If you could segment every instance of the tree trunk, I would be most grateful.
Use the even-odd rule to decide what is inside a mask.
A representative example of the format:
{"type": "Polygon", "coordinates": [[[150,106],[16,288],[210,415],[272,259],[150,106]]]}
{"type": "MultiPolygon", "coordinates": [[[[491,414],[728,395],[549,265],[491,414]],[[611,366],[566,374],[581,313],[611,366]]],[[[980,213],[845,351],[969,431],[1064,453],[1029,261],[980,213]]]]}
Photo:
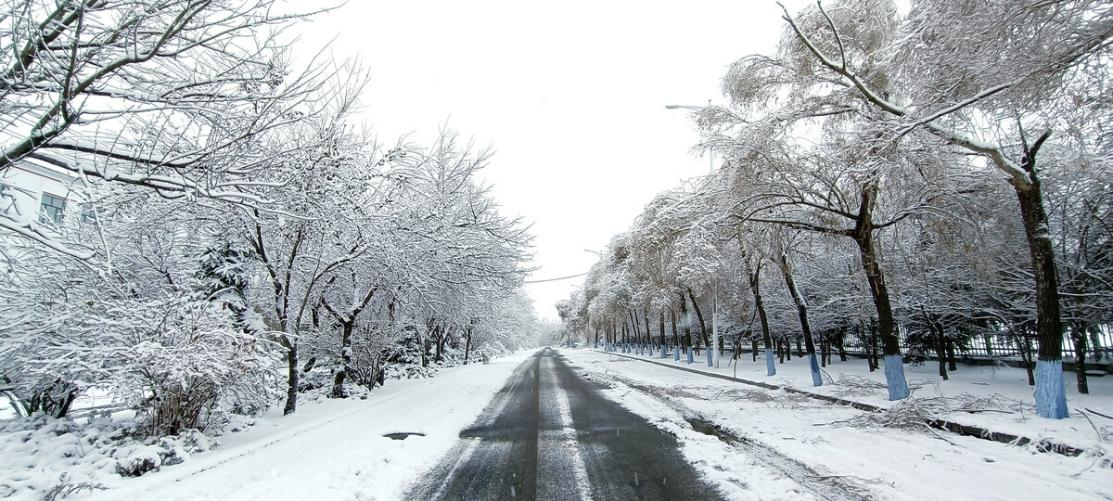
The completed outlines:
{"type": "Polygon", "coordinates": [[[632,308],[629,315],[631,326],[629,331],[631,336],[631,343],[636,344],[641,337],[640,326],[637,311],[632,308]]]}
{"type": "Polygon", "coordinates": [[[840,357],[840,361],[844,362],[848,361],[848,354],[846,350],[845,345],[846,327],[840,327],[839,334],[835,341],[837,350],[840,357]]]}
{"type": "Polygon", "coordinates": [[[1030,148],[1025,144],[1021,165],[1027,176],[1027,183],[1016,179],[1011,180],[1018,199],[1030,255],[1036,290],[1036,327],[1038,343],[1037,382],[1035,394],[1036,413],[1045,418],[1060,419],[1068,417],[1062,367],[1062,333],[1056,263],[1047,216],[1042,200],[1042,190],[1036,167],[1036,154],[1051,132],[1047,130],[1030,148]]]}
{"type": "Polygon", "coordinates": [[[677,324],[675,312],[671,307],[669,311],[670,311],[671,328],[673,339],[673,346],[677,348],[680,344],[680,341],[677,328],[677,324]]]}
{"type": "MultiPolygon", "coordinates": [[[[472,334],[472,328],[469,324],[465,331],[465,356],[464,365],[468,365],[470,354],[470,346],[472,334]]],[[[598,331],[596,329],[596,340],[597,342],[598,331]]]]}
{"type": "Polygon", "coordinates": [[[433,340],[435,353],[434,358],[435,363],[443,360],[443,347],[446,336],[446,332],[444,328],[438,325],[434,330],[433,340]]]}
{"type": "MultiPolygon", "coordinates": [[[[855,240],[859,248],[863,267],[878,316],[878,327],[881,347],[884,358],[884,368],[889,396],[889,400],[899,400],[907,398],[910,394],[904,372],[899,340],[895,331],[895,324],[886,283],[878,262],[873,237],[872,223],[868,214],[865,220],[859,220],[859,225],[856,231],[855,240]]],[[[872,204],[871,200],[864,195],[863,204],[872,204]]]]}
{"type": "Polygon", "coordinates": [[[342,366],[335,375],[334,380],[334,385],[330,395],[331,398],[347,398],[348,395],[344,386],[346,375],[352,370],[351,363],[351,338],[354,327],[354,321],[342,323],[341,352],[342,366]]]}
{"type": "Polygon", "coordinates": [[[665,323],[664,310],[661,310],[659,320],[660,344],[663,351],[667,345],[666,336],[665,323]]]}
{"type": "Polygon", "coordinates": [[[1080,322],[1075,322],[1072,326],[1071,331],[1071,335],[1075,351],[1075,355],[1077,382],[1077,386],[1079,394],[1088,394],[1088,382],[1086,372],[1086,351],[1087,329],[1080,322]]]}
{"type": "Polygon", "coordinates": [[[287,340],[286,344],[287,350],[288,380],[287,397],[283,412],[284,416],[296,412],[297,394],[300,374],[298,369],[298,350],[296,342],[287,340]]]}
{"type": "Polygon", "coordinates": [[[938,360],[938,370],[939,374],[944,381],[949,379],[946,367],[947,341],[942,327],[929,318],[928,323],[929,327],[935,339],[936,353],[938,360]]]}
{"type": "Polygon", "coordinates": [[[682,322],[684,334],[684,347],[688,348],[692,347],[690,316],[687,308],[685,296],[682,291],[679,295],[681,300],[680,305],[681,320],[682,322]]]}
{"type": "Polygon", "coordinates": [[[1035,386],[1036,382],[1033,367],[1030,342],[1024,328],[1022,327],[1019,334],[1014,331],[1013,336],[1017,345],[1018,351],[1026,371],[1029,386],[1035,386]]]}
{"type": "Polygon", "coordinates": [[[690,287],[687,292],[692,303],[693,309],[696,313],[701,330],[701,334],[703,345],[709,349],[710,349],[711,345],[707,330],[701,310],[695,297],[690,287]]]}
{"type": "Polygon", "coordinates": [[[769,330],[768,319],[764,304],[760,286],[760,262],[758,266],[750,266],[747,261],[747,273],[757,315],[759,319],[762,335],[762,340],[765,350],[764,354],[767,368],[767,376],[772,376],[776,374],[776,367],[774,360],[772,339],[769,330]]]}
{"type": "Polygon", "coordinates": [[[953,372],[957,370],[957,366],[955,354],[955,343],[953,339],[949,338],[945,338],[947,358],[948,360],[948,370],[953,372]]]}
{"type": "MultiPolygon", "coordinates": [[[[812,376],[813,386],[822,386],[822,378],[817,361],[815,346],[808,318],[808,310],[806,301],[799,292],[795,284],[791,266],[786,255],[782,253],[779,257],[780,268],[787,288],[797,308],[798,315],[809,360],[810,371],[812,376]]],[[[797,337],[798,348],[800,341],[797,337]]]]}

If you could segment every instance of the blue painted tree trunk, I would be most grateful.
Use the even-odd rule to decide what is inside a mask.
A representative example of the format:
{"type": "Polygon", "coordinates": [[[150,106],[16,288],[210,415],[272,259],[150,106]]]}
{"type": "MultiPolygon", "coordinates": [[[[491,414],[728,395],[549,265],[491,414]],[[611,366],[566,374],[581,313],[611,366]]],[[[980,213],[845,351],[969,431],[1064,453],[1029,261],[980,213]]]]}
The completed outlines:
{"type": "Polygon", "coordinates": [[[809,360],[810,368],[813,384],[813,386],[817,387],[822,386],[822,378],[817,358],[814,353],[810,355],[809,360]]]}
{"type": "Polygon", "coordinates": [[[680,350],[679,346],[674,346],[674,361],[679,361],[680,359],[680,350]]]}
{"type": "Polygon", "coordinates": [[[687,364],[688,363],[690,364],[694,362],[694,354],[691,347],[686,347],[687,364]]]}
{"type": "Polygon", "coordinates": [[[1043,417],[1053,419],[1061,419],[1069,417],[1066,401],[1062,365],[1061,361],[1038,360],[1036,366],[1036,382],[1035,401],[1037,414],[1043,417]]]}
{"type": "Polygon", "coordinates": [[[707,363],[708,367],[713,367],[713,350],[707,348],[706,353],[707,363]]]}
{"type": "Polygon", "coordinates": [[[661,347],[661,351],[660,358],[662,358],[662,359],[667,357],[667,354],[666,349],[667,349],[666,345],[662,344],[661,347]]]}
{"type": "Polygon", "coordinates": [[[765,359],[767,367],[767,376],[774,376],[776,373],[776,368],[774,354],[772,348],[767,347],[764,351],[765,359]]]}
{"type": "Polygon", "coordinates": [[[889,396],[889,400],[893,401],[907,398],[910,394],[903,368],[903,364],[901,355],[886,355],[884,358],[884,368],[889,396]]]}

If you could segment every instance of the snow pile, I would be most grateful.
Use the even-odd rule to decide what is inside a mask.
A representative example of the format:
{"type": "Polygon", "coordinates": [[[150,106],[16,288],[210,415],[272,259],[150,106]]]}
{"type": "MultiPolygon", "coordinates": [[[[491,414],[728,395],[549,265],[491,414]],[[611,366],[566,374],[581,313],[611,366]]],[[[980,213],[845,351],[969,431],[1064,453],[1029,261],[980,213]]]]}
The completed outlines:
{"type": "Polygon", "coordinates": [[[114,421],[108,418],[96,419],[87,424],[80,424],[70,419],[55,419],[40,414],[27,419],[7,423],[0,428],[0,478],[0,497],[37,498],[59,498],[78,493],[105,489],[107,484],[121,477],[133,477],[186,461],[193,455],[210,449],[217,444],[197,430],[187,430],[173,437],[139,437],[141,425],[134,420],[114,421]]]}

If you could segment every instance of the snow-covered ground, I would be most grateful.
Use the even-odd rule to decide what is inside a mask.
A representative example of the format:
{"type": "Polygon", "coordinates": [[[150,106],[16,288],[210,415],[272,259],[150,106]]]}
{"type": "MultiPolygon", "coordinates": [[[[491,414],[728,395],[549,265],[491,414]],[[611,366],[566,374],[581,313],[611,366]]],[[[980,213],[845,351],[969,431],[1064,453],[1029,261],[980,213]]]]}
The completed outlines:
{"type": "MultiPolygon", "coordinates": [[[[1078,394],[1074,372],[1064,372],[1065,386],[1071,418],[1063,420],[1042,419],[1034,415],[1034,387],[1028,385],[1025,371],[1021,368],[1005,366],[975,366],[960,364],[957,371],[949,371],[949,381],[942,381],[938,374],[936,361],[922,365],[904,364],[908,383],[921,386],[913,394],[913,399],[931,399],[935,397],[949,397],[957,399],[995,399],[996,404],[1016,407],[1018,413],[956,411],[936,416],[958,423],[1026,437],[1036,440],[1048,440],[1084,449],[1100,447],[1113,455],[1113,443],[1101,440],[1095,427],[1106,426],[1106,434],[1113,434],[1113,421],[1088,412],[1087,409],[1113,417],[1113,375],[1088,378],[1089,394],[1078,394]],[[1093,427],[1082,413],[1089,413],[1094,423],[1093,427]]],[[[720,361],[720,369],[708,368],[705,357],[698,357],[695,363],[673,362],[672,358],[661,359],[656,356],[639,357],[689,368],[831,396],[885,408],[889,408],[900,403],[887,400],[887,393],[881,389],[852,388],[832,383],[846,376],[865,379],[884,385],[884,373],[879,370],[870,373],[865,359],[853,358],[843,363],[836,358],[824,370],[826,374],[824,386],[814,388],[806,358],[795,358],[777,366],[777,375],[767,378],[765,364],[760,355],[755,363],[747,352],[736,366],[725,358],[720,361]]]]}
{"type": "MultiPolygon", "coordinates": [[[[1113,449],[1109,442],[1098,442],[1093,427],[1081,416],[1058,422],[996,413],[974,414],[963,420],[1028,436],[1056,438],[1091,448],[1091,452],[1075,458],[1036,451],[1033,446],[1020,447],[930,430],[848,425],[869,413],[783,391],[763,389],[590,350],[564,350],[564,354],[589,377],[608,387],[604,394],[679,437],[683,453],[732,499],[824,499],[848,493],[883,499],[1014,499],[1029,498],[1066,499],[1113,499],[1113,482],[1104,451],[1113,449]],[[693,430],[692,419],[704,420],[721,428],[710,435],[693,430]],[[832,488],[830,481],[835,479],[842,484],[832,488]]],[[[1020,370],[963,367],[946,383],[924,387],[915,396],[999,393],[1011,398],[1032,400],[1020,370]]],[[[766,379],[764,364],[745,361],[738,367],[738,377],[803,388],[811,386],[806,366],[796,360],[778,367],[778,376],[766,379]]],[[[1111,389],[1106,381],[1094,378],[1090,396],[1070,395],[1073,407],[1109,410],[1111,389]]],[[[883,375],[868,376],[864,361],[856,360],[826,368],[836,380],[841,372],[879,379],[883,375]]],[[[880,389],[877,395],[855,393],[841,396],[888,406],[880,389]]],[[[930,378],[930,368],[906,367],[912,380],[930,378]]],[[[723,365],[718,372],[732,375],[734,368],[723,365]]],[[[837,395],[833,385],[820,391],[837,395]]]]}
{"type": "MultiPolygon", "coordinates": [[[[1015,446],[918,427],[883,427],[862,418],[875,414],[781,390],[770,390],[590,350],[560,350],[576,372],[604,386],[603,394],[677,438],[683,455],[728,499],[977,499],[1113,499],[1109,451],[1113,449],[1082,416],[1054,422],[1032,416],[1021,404],[1019,412],[950,413],[946,418],[1036,438],[1048,438],[1088,449],[1080,458],[1040,452],[1033,446],[1015,446]]],[[[241,422],[210,451],[194,453],[186,462],[135,478],[123,478],[108,471],[92,479],[109,489],[79,494],[76,498],[106,500],[282,499],[401,500],[408,487],[456,444],[460,430],[472,424],[519,364],[533,352],[527,351],[483,364],[442,370],[434,378],[391,382],[367,399],[306,401],[292,417],[270,415],[241,422]],[[417,432],[426,434],[396,441],[382,435],[395,432],[417,432]]],[[[999,400],[1032,402],[1022,370],[961,366],[950,381],[921,387],[913,397],[922,399],[969,394],[982,399],[999,393],[999,400]]],[[[67,457],[62,446],[18,458],[7,453],[0,463],[0,478],[59,475],[67,468],[85,468],[84,464],[49,459],[67,457]]],[[[778,366],[778,376],[765,378],[763,364],[744,359],[737,369],[737,377],[811,390],[807,366],[798,359],[778,366]]],[[[1071,394],[1071,407],[1110,413],[1113,380],[1093,378],[1089,397],[1071,394]]],[[[886,407],[883,390],[830,385],[816,391],[886,407]]],[[[869,374],[861,359],[829,366],[827,370],[836,381],[844,374],[881,381],[880,373],[869,374]]],[[[929,367],[906,367],[912,382],[936,377],[929,367]]],[[[38,499],[42,491],[25,490],[15,497],[38,499]]],[[[724,364],[717,372],[734,375],[735,367],[724,364]]]]}
{"type": "MultiPolygon", "coordinates": [[[[533,352],[525,351],[481,364],[444,369],[433,378],[392,381],[365,400],[353,399],[344,400],[322,399],[301,404],[296,414],[285,417],[272,413],[253,420],[240,431],[217,438],[221,445],[182,463],[132,479],[108,473],[95,480],[110,489],[81,495],[76,498],[121,500],[274,499],[399,499],[407,483],[429,467],[456,442],[459,431],[473,421],[518,364],[533,352]],[[413,436],[401,441],[382,436],[394,432],[421,432],[426,436],[413,436]]],[[[59,465],[44,461],[37,464],[36,471],[0,470],[0,478],[18,475],[60,475],[59,465]]],[[[25,490],[15,498],[38,499],[42,493],[25,490]]]]}

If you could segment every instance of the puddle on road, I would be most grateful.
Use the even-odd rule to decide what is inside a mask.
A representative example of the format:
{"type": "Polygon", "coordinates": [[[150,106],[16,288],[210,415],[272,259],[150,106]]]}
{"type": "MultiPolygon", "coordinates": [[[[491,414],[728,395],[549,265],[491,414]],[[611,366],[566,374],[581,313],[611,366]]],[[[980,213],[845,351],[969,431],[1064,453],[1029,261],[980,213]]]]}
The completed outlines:
{"type": "Polygon", "coordinates": [[[415,432],[393,432],[382,435],[384,437],[389,438],[395,440],[404,440],[410,436],[414,435],[419,436],[425,436],[425,433],[415,432]]]}

